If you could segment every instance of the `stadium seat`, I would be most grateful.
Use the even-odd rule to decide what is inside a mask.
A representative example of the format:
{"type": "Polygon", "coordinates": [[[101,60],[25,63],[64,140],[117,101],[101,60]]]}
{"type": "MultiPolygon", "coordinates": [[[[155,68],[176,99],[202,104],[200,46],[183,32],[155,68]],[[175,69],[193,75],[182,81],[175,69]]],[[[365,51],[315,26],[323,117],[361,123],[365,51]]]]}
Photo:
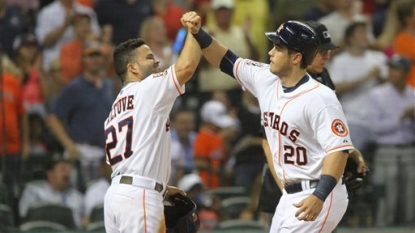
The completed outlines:
{"type": "Polygon", "coordinates": [[[104,221],[104,209],[103,205],[97,205],[99,206],[95,206],[92,211],[90,217],[90,223],[101,222],[99,221],[104,221]]]}
{"type": "Polygon", "coordinates": [[[69,229],[73,229],[76,228],[73,217],[72,210],[68,207],[56,204],[47,204],[43,205],[40,205],[29,209],[27,216],[26,221],[46,221],[59,224],[69,229]]]}
{"type": "Polygon", "coordinates": [[[23,173],[24,179],[26,182],[38,180],[42,180],[46,179],[46,175],[45,166],[49,158],[47,155],[33,155],[35,156],[30,156],[23,164],[23,173]]]}
{"type": "Polygon", "coordinates": [[[8,205],[4,204],[0,204],[0,232],[3,232],[3,230],[13,228],[15,227],[14,220],[13,212],[11,208],[8,205]]]}
{"type": "Polygon", "coordinates": [[[86,231],[89,232],[94,232],[98,233],[98,232],[102,233],[105,232],[105,226],[104,221],[100,221],[92,223],[91,223],[87,226],[86,231]]]}
{"type": "Polygon", "coordinates": [[[224,214],[226,219],[238,219],[242,211],[246,209],[247,205],[250,203],[251,199],[248,197],[232,197],[224,199],[223,199],[221,203],[221,207],[220,211],[224,214]]]}
{"type": "Polygon", "coordinates": [[[46,221],[30,221],[25,223],[20,226],[20,231],[25,232],[40,232],[38,233],[45,232],[56,232],[66,230],[66,227],[60,224],[52,222],[46,221]]]}
{"type": "Polygon", "coordinates": [[[244,187],[236,186],[232,187],[221,187],[209,190],[208,189],[205,193],[209,195],[215,195],[217,196],[222,200],[227,198],[234,197],[246,196],[246,191],[244,187]]]}
{"type": "Polygon", "coordinates": [[[229,220],[223,221],[219,223],[218,230],[225,231],[230,231],[249,232],[263,232],[265,233],[267,231],[267,227],[260,224],[259,222],[251,220],[243,220],[237,219],[239,220],[229,220]]]}

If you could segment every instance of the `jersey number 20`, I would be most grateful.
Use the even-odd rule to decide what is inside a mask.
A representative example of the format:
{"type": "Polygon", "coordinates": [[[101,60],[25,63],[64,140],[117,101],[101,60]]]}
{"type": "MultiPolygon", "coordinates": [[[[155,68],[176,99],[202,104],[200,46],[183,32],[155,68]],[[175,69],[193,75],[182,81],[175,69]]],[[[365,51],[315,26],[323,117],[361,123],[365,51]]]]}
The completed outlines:
{"type": "Polygon", "coordinates": [[[307,164],[308,163],[307,156],[307,152],[306,148],[302,147],[297,147],[295,148],[289,145],[284,145],[284,152],[285,150],[284,157],[284,163],[287,164],[293,164],[302,166],[307,164]]]}
{"type": "MultiPolygon", "coordinates": [[[[132,144],[133,121],[133,117],[131,116],[119,122],[117,126],[118,130],[112,125],[105,130],[105,137],[107,141],[109,136],[111,133],[112,141],[110,142],[106,141],[106,145],[105,148],[107,157],[110,164],[110,165],[114,165],[121,161],[130,157],[133,153],[132,148],[131,150],[132,144]],[[110,150],[111,150],[117,147],[118,142],[118,138],[116,137],[121,133],[125,133],[125,146],[124,151],[121,156],[121,154],[111,156],[110,150]]],[[[122,140],[121,143],[123,142],[122,140]]]]}

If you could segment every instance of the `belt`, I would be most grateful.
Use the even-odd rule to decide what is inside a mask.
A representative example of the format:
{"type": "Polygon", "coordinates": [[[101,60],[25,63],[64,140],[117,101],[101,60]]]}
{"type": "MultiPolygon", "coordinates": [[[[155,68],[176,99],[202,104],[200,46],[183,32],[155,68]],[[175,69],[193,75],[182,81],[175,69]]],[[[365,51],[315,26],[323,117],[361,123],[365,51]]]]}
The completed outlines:
{"type": "Polygon", "coordinates": [[[164,185],[155,181],[152,180],[144,177],[134,176],[128,176],[122,175],[120,178],[116,177],[113,180],[119,179],[119,183],[124,184],[126,184],[136,186],[138,187],[150,189],[158,191],[160,194],[164,189],[164,185]]]}
{"type": "MultiPolygon", "coordinates": [[[[302,180],[302,181],[295,183],[283,185],[285,190],[288,194],[292,194],[306,190],[316,188],[318,184],[319,180],[302,180]]],[[[341,179],[342,180],[342,184],[346,183],[345,182],[345,179],[343,175],[341,179]]]]}
{"type": "Polygon", "coordinates": [[[304,190],[315,188],[317,187],[319,180],[303,180],[303,181],[296,183],[288,184],[284,185],[284,187],[285,191],[289,194],[291,194],[303,191],[304,190]]]}

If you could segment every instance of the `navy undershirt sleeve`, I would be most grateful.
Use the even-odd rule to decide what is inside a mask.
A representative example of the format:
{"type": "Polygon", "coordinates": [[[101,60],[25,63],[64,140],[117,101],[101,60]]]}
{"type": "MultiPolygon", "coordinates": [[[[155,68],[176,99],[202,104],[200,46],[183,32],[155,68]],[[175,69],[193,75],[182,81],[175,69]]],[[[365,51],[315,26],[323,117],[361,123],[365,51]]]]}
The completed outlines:
{"type": "Polygon", "coordinates": [[[233,68],[236,61],[239,57],[230,50],[228,49],[221,61],[220,66],[221,71],[229,75],[234,78],[235,78],[234,74],[233,73],[233,68]]]}

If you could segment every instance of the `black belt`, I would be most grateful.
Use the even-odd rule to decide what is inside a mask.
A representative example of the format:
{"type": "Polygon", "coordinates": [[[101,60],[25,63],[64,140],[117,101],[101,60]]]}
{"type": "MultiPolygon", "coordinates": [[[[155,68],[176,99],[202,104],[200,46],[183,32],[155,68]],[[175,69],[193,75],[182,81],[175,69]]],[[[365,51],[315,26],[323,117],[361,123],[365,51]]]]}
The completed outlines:
{"type": "MultiPolygon", "coordinates": [[[[302,184],[303,183],[300,182],[291,184],[284,185],[284,187],[285,191],[289,194],[291,194],[303,191],[302,184]]],[[[316,188],[318,184],[319,180],[310,180],[309,183],[309,187],[308,189],[316,188]]],[[[342,184],[346,183],[345,182],[345,178],[343,176],[342,179],[342,184]]]]}
{"type": "MultiPolygon", "coordinates": [[[[120,180],[120,183],[125,184],[127,184],[132,185],[133,183],[133,177],[129,176],[122,176],[120,180]]],[[[158,191],[160,194],[163,190],[163,185],[159,183],[156,182],[155,185],[154,190],[158,191]]]]}
{"type": "MultiPolygon", "coordinates": [[[[289,194],[291,194],[303,191],[302,184],[301,182],[297,183],[296,183],[284,185],[284,187],[285,191],[289,194]]],[[[310,180],[309,183],[310,189],[315,188],[317,187],[319,180],[310,180]]]]}

